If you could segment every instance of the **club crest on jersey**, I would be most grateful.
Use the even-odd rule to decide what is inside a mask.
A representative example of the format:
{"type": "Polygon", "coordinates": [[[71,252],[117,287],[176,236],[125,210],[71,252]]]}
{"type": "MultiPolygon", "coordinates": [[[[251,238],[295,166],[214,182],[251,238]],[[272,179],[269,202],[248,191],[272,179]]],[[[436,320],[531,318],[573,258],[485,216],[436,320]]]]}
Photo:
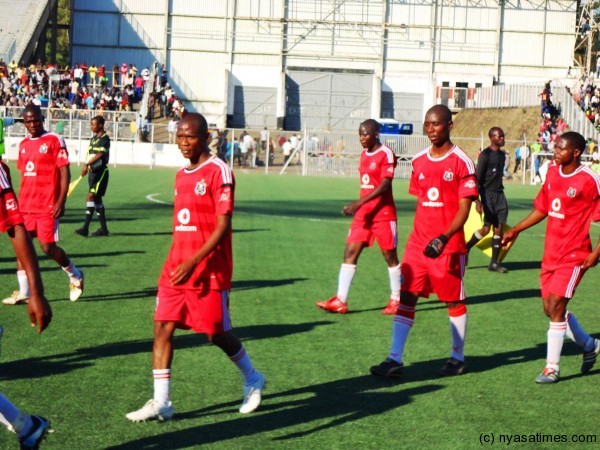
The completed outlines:
{"type": "Polygon", "coordinates": [[[48,150],[47,146],[46,144],[42,144],[39,148],[39,152],[42,154],[46,154],[48,150]]]}
{"type": "Polygon", "coordinates": [[[576,194],[577,190],[575,188],[571,187],[570,187],[567,192],[567,195],[572,198],[574,198],[576,194]]]}
{"type": "Polygon", "coordinates": [[[453,172],[449,171],[444,172],[443,179],[446,181],[452,181],[454,177],[453,172]]]}
{"type": "Polygon", "coordinates": [[[205,194],[206,192],[206,184],[204,180],[200,180],[196,185],[194,190],[195,194],[201,196],[205,194]]]}

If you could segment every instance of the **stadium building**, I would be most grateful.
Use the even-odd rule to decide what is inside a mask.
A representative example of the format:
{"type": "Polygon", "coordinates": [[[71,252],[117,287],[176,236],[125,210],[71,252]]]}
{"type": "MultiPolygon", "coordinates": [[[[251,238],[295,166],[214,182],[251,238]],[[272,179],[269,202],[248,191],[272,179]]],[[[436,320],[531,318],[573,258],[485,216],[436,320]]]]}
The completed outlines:
{"type": "Polygon", "coordinates": [[[355,129],[359,119],[366,117],[385,117],[412,124],[418,131],[426,107],[436,102],[455,108],[472,106],[474,88],[501,83],[523,83],[564,78],[571,65],[575,43],[578,1],[562,0],[220,0],[211,2],[192,0],[72,0],[72,62],[91,61],[111,67],[115,64],[134,62],[140,67],[166,64],[169,81],[191,110],[202,112],[216,126],[298,129],[355,129]]]}

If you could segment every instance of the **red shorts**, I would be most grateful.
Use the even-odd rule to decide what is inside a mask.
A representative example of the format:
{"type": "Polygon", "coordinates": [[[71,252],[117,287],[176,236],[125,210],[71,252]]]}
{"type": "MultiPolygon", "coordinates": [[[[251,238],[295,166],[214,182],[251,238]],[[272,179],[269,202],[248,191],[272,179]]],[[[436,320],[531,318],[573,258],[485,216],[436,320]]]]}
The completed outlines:
{"type": "Polygon", "coordinates": [[[32,237],[36,237],[40,242],[51,243],[58,242],[59,238],[58,234],[59,220],[52,217],[51,213],[23,213],[24,223],[27,230],[31,235],[32,237]]]}
{"type": "Polygon", "coordinates": [[[551,270],[542,266],[540,277],[540,283],[542,295],[542,298],[548,298],[551,293],[568,299],[572,298],[578,285],[586,271],[581,269],[581,266],[566,265],[566,266],[553,267],[551,270]]]}
{"type": "Polygon", "coordinates": [[[156,301],[154,321],[175,322],[178,329],[191,329],[197,333],[212,334],[219,334],[232,329],[229,313],[229,290],[211,290],[181,289],[165,286],[159,286],[156,301]]]}
{"type": "Polygon", "coordinates": [[[16,198],[13,192],[6,192],[0,199],[0,232],[5,232],[16,225],[24,222],[23,218],[20,212],[16,198]]]}
{"type": "Polygon", "coordinates": [[[383,250],[392,250],[397,248],[397,239],[396,220],[372,222],[367,223],[361,220],[353,220],[349,232],[346,243],[362,242],[366,243],[368,247],[372,246],[374,241],[377,240],[379,247],[383,250]]]}
{"type": "Polygon", "coordinates": [[[421,250],[414,247],[406,247],[401,264],[401,290],[413,293],[420,297],[429,297],[431,292],[436,293],[440,301],[452,302],[466,299],[463,281],[466,259],[466,255],[459,253],[443,254],[435,259],[426,257],[421,250]]]}

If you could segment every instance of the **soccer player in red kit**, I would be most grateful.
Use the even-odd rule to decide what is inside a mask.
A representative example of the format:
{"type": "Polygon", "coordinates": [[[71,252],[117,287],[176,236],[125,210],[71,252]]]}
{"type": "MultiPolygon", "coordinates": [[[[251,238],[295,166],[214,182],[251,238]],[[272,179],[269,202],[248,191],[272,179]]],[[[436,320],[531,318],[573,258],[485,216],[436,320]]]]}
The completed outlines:
{"type": "MultiPolygon", "coordinates": [[[[24,124],[29,134],[20,144],[17,166],[21,173],[21,184],[19,192],[19,204],[26,228],[32,236],[37,238],[43,252],[59,264],[68,275],[70,282],[70,301],[77,301],[84,290],[84,274],[71,262],[63,249],[57,245],[58,237],[59,218],[64,214],[70,176],[68,155],[65,142],[58,134],[44,130],[43,117],[40,106],[32,105],[25,108],[23,115],[24,124]]],[[[27,277],[20,261],[17,258],[17,276],[19,284],[19,291],[15,291],[11,296],[3,300],[4,304],[15,304],[29,301],[29,287],[27,277]]]]}
{"type": "Polygon", "coordinates": [[[344,207],[341,214],[354,217],[346,243],[343,261],[339,273],[337,295],[325,301],[316,302],[317,307],[330,312],[344,314],[348,311],[347,298],[351,283],[356,271],[358,259],[364,248],[370,247],[376,239],[388,266],[391,290],[390,299],[387,306],[382,310],[382,314],[394,314],[399,303],[400,291],[400,266],[397,254],[397,239],[396,210],[392,190],[392,182],[396,165],[396,158],[393,151],[379,142],[379,123],[372,118],[361,123],[359,130],[359,137],[364,150],[361,154],[359,169],[361,187],[359,199],[344,207]]]}
{"type": "Polygon", "coordinates": [[[550,319],[549,329],[547,335],[547,353],[546,366],[536,379],[537,383],[544,384],[557,382],[559,378],[559,361],[565,335],[582,347],[583,351],[582,373],[586,373],[593,367],[600,352],[600,340],[590,337],[581,327],[573,314],[567,310],[567,306],[584,274],[589,268],[597,265],[600,254],[600,241],[593,251],[589,233],[590,221],[600,221],[600,178],[587,166],[581,164],[580,158],[585,150],[586,142],[584,137],[575,132],[566,132],[558,138],[554,151],[554,165],[549,168],[545,181],[534,202],[534,208],[529,215],[503,236],[503,246],[515,239],[519,233],[547,218],[544,252],[542,262],[540,281],[544,312],[550,319]]]}
{"type": "MultiPolygon", "coordinates": [[[[13,190],[8,167],[0,160],[0,231],[8,235],[17,257],[22,264],[25,272],[31,283],[31,297],[26,309],[33,327],[37,325],[39,334],[50,324],[52,317],[51,307],[44,295],[44,290],[35,251],[30,237],[23,224],[23,218],[20,212],[18,202],[13,190]]],[[[16,433],[19,440],[21,449],[36,449],[50,427],[49,421],[43,417],[25,414],[16,407],[10,400],[0,393],[0,422],[16,433]]],[[[3,330],[0,325],[0,338],[3,330]]]]}
{"type": "Polygon", "coordinates": [[[153,372],[154,384],[154,397],[140,409],[125,415],[130,421],[138,422],[150,419],[169,420],[174,414],[170,396],[170,380],[173,355],[173,336],[176,329],[190,329],[207,335],[209,341],[223,350],[240,371],[244,380],[244,399],[239,411],[244,414],[254,411],[261,403],[261,393],[266,383],[265,376],[254,368],[241,342],[233,333],[229,313],[229,291],[231,287],[232,267],[232,233],[231,226],[234,202],[234,179],[230,168],[220,159],[210,154],[207,143],[210,136],[205,118],[200,114],[188,113],[180,121],[177,132],[177,143],[184,157],[189,160],[189,164],[177,172],[175,183],[175,195],[173,225],[173,242],[160,276],[154,322],[153,372]]]}
{"type": "Polygon", "coordinates": [[[418,197],[413,230],[408,239],[401,265],[402,279],[400,302],[394,320],[391,350],[384,362],[370,369],[373,375],[387,377],[401,377],[403,370],[402,357],[407,338],[414,321],[416,305],[419,297],[428,297],[431,292],[436,293],[440,301],[447,303],[452,339],[451,355],[440,371],[440,375],[461,375],[465,369],[463,350],[467,323],[467,314],[463,281],[466,253],[463,226],[467,219],[472,202],[478,195],[474,164],[464,152],[450,141],[450,132],[453,126],[451,111],[446,106],[436,105],[428,110],[425,117],[424,127],[432,146],[415,155],[412,162],[412,171],[409,188],[409,193],[418,197]]]}

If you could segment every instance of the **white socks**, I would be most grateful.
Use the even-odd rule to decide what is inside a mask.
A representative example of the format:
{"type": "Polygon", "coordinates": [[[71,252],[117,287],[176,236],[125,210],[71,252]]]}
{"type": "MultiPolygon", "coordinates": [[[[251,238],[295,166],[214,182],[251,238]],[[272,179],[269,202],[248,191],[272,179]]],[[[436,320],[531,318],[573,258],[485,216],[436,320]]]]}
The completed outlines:
{"type": "Polygon", "coordinates": [[[356,265],[348,264],[343,263],[340,269],[338,281],[338,286],[337,297],[341,302],[346,303],[350,287],[354,276],[356,271],[356,265]]]}
{"type": "Polygon", "coordinates": [[[391,292],[390,299],[395,300],[400,300],[401,274],[401,269],[400,271],[401,265],[399,264],[393,267],[388,267],[388,271],[389,275],[391,292]]]}
{"type": "Polygon", "coordinates": [[[154,389],[154,399],[159,405],[163,406],[169,404],[170,400],[170,387],[171,369],[153,369],[154,389]]]}
{"type": "Polygon", "coordinates": [[[567,322],[550,322],[547,337],[547,360],[546,367],[559,372],[559,362],[565,335],[567,328],[567,322]]]}
{"type": "Polygon", "coordinates": [[[19,290],[20,294],[26,297],[30,297],[29,283],[28,282],[27,276],[25,270],[17,270],[17,275],[19,287],[19,290]]]}

